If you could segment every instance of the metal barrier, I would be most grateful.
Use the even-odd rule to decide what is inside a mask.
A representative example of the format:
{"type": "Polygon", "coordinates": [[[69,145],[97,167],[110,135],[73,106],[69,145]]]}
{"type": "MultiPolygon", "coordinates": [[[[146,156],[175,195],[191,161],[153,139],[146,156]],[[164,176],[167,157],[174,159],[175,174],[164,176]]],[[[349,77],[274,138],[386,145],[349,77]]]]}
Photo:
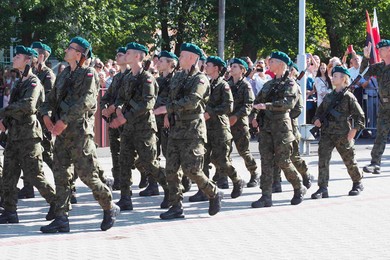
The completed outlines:
{"type": "Polygon", "coordinates": [[[316,141],[316,140],[312,134],[310,133],[310,129],[314,127],[314,125],[312,124],[301,124],[299,128],[301,135],[301,150],[304,150],[304,151],[301,152],[306,155],[310,155],[310,146],[312,142],[316,141]],[[307,148],[305,150],[303,148],[307,148]],[[306,144],[306,147],[305,146],[306,144]]]}

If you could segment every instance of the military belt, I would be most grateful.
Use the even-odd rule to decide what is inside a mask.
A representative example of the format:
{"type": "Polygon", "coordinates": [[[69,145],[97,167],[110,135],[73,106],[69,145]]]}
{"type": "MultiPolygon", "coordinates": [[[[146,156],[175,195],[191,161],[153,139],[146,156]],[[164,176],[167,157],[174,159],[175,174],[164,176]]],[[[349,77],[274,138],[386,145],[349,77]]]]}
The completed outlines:
{"type": "Polygon", "coordinates": [[[282,114],[278,114],[266,115],[272,120],[278,120],[283,119],[290,118],[289,112],[288,114],[287,112],[282,114]]]}
{"type": "Polygon", "coordinates": [[[175,115],[175,119],[178,120],[192,120],[199,119],[205,116],[202,114],[189,114],[187,115],[179,115],[181,116],[175,115]]]}
{"type": "Polygon", "coordinates": [[[23,119],[19,120],[14,119],[13,121],[16,123],[21,124],[31,123],[37,120],[37,116],[34,114],[32,115],[23,117],[23,119]]]}

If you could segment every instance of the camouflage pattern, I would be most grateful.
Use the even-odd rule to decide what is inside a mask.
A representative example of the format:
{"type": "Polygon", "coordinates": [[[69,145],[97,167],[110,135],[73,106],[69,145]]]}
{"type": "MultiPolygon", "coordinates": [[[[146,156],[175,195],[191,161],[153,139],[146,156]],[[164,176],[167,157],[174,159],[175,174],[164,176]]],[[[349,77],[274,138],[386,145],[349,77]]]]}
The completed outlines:
{"type": "Polygon", "coordinates": [[[169,187],[169,197],[170,203],[174,206],[179,205],[183,199],[183,195],[180,183],[181,179],[178,173],[179,168],[181,167],[185,175],[198,185],[199,189],[203,191],[209,198],[214,197],[217,193],[217,186],[207,178],[203,171],[205,149],[204,145],[207,140],[207,135],[204,114],[207,100],[209,96],[209,82],[206,76],[196,68],[189,76],[187,72],[182,71],[175,74],[171,81],[168,101],[166,105],[168,114],[174,118],[174,125],[171,119],[170,131],[168,139],[168,143],[166,169],[167,179],[169,187]]]}
{"type": "Polygon", "coordinates": [[[157,142],[156,133],[157,129],[155,117],[153,113],[153,109],[155,104],[158,91],[158,85],[152,74],[142,69],[136,76],[130,73],[125,76],[124,81],[124,86],[120,89],[118,97],[116,101],[116,107],[123,107],[123,113],[127,121],[123,127],[123,131],[121,135],[120,146],[121,193],[122,196],[127,196],[131,194],[132,176],[131,169],[135,162],[138,153],[139,159],[139,168],[143,168],[146,172],[154,177],[165,190],[167,187],[165,174],[159,165],[157,158],[157,142]]]}
{"type": "MultiPolygon", "coordinates": [[[[103,210],[111,209],[112,195],[108,187],[100,180],[96,150],[96,146],[93,139],[94,131],[93,132],[95,117],[94,117],[97,107],[97,97],[99,89],[98,76],[93,68],[77,68],[72,75],[73,83],[68,88],[67,94],[60,104],[57,117],[65,123],[67,127],[60,135],[56,137],[54,148],[54,163],[53,165],[56,188],[56,216],[66,215],[69,210],[71,190],[71,182],[73,178],[73,173],[70,169],[73,164],[74,170],[80,178],[92,191],[94,197],[99,203],[103,210]]],[[[71,75],[70,67],[68,67],[57,77],[55,86],[49,94],[41,108],[41,112],[44,116],[56,112],[51,110],[53,110],[61,92],[64,91],[65,82],[71,75]]]]}
{"type": "MultiPolygon", "coordinates": [[[[344,95],[340,102],[334,109],[336,112],[328,116],[329,124],[330,125],[321,127],[321,136],[318,149],[319,159],[319,168],[318,185],[322,187],[327,187],[329,179],[329,165],[332,152],[335,147],[339,153],[353,182],[361,181],[362,173],[359,169],[355,157],[354,140],[348,141],[347,136],[351,128],[355,128],[358,131],[364,128],[364,124],[365,120],[364,113],[355,96],[351,92],[347,91],[344,95]],[[352,117],[354,124],[352,125],[348,117],[352,117]]],[[[335,90],[325,96],[323,101],[317,110],[314,120],[316,120],[320,115],[326,111],[333,99],[337,98],[338,93],[335,90]]]]}
{"type": "Polygon", "coordinates": [[[230,177],[233,182],[237,182],[241,179],[237,176],[237,172],[233,166],[230,157],[232,141],[232,135],[230,129],[228,114],[232,112],[233,104],[233,97],[228,83],[220,77],[219,77],[211,83],[210,97],[206,107],[206,111],[211,117],[206,121],[208,142],[205,144],[206,152],[204,159],[205,161],[203,170],[207,177],[209,177],[209,165],[211,161],[216,166],[216,171],[230,177]]]}
{"type": "MultiPolygon", "coordinates": [[[[380,165],[383,153],[386,147],[387,140],[390,130],[390,66],[383,62],[375,64],[371,64],[365,76],[368,77],[372,76],[376,76],[378,84],[379,104],[378,115],[376,128],[377,128],[375,141],[373,148],[371,152],[371,163],[375,164],[380,165]]],[[[363,60],[360,69],[361,73],[368,65],[369,59],[363,57],[363,60]]]]}
{"type": "Polygon", "coordinates": [[[292,143],[295,139],[293,132],[289,111],[296,106],[298,91],[296,82],[288,78],[283,77],[266,82],[256,98],[254,104],[262,103],[266,104],[266,109],[262,112],[254,111],[257,116],[257,120],[260,126],[259,141],[259,149],[261,157],[261,161],[262,171],[260,185],[263,195],[271,195],[274,170],[273,164],[282,169],[287,179],[295,189],[300,189],[302,184],[297,171],[291,160],[292,148],[292,143]],[[269,97],[269,93],[276,89],[275,94],[269,97]]]}
{"type": "Polygon", "coordinates": [[[55,193],[53,187],[49,184],[45,178],[42,166],[42,148],[40,144],[42,137],[42,131],[41,126],[36,116],[38,108],[45,98],[43,87],[36,76],[32,75],[25,80],[19,82],[11,92],[10,104],[5,108],[0,109],[0,117],[8,130],[8,135],[7,144],[4,151],[4,161],[3,184],[4,208],[8,211],[15,211],[17,202],[17,184],[22,170],[27,181],[35,186],[48,203],[52,203],[55,199],[55,193]]]}
{"type": "Polygon", "coordinates": [[[248,116],[250,113],[253,105],[254,97],[253,92],[251,88],[251,85],[244,77],[235,84],[231,78],[228,82],[231,89],[233,95],[234,101],[234,105],[232,113],[229,114],[229,116],[237,116],[238,119],[236,123],[231,127],[231,131],[236,148],[239,154],[245,161],[245,165],[249,172],[253,175],[257,169],[257,165],[255,160],[249,149],[250,136],[249,129],[249,121],[248,116]]]}

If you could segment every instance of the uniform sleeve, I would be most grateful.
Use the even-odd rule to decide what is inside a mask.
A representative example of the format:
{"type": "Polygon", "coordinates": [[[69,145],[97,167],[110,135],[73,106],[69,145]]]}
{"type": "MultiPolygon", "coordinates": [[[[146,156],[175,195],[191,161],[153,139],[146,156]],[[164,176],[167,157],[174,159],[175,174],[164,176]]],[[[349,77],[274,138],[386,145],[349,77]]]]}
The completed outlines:
{"type": "Polygon", "coordinates": [[[373,76],[377,76],[381,73],[380,72],[383,62],[369,65],[369,59],[365,57],[364,57],[361,64],[359,73],[361,73],[368,67],[366,66],[370,66],[368,70],[364,76],[364,78],[368,79],[369,77],[373,76]]]}
{"type": "Polygon", "coordinates": [[[358,131],[365,128],[365,116],[363,111],[356,98],[356,97],[351,94],[350,96],[349,94],[350,100],[349,98],[350,106],[350,112],[351,116],[354,121],[354,125],[353,128],[358,130],[358,131]]]}
{"type": "Polygon", "coordinates": [[[45,95],[48,95],[53,88],[55,83],[56,77],[52,70],[48,70],[47,74],[45,76],[43,85],[44,87],[45,95]]]}
{"type": "Polygon", "coordinates": [[[293,109],[291,109],[290,113],[290,117],[293,119],[297,118],[302,113],[303,109],[303,101],[301,93],[298,87],[298,90],[296,100],[297,101],[293,109]]]}
{"type": "Polygon", "coordinates": [[[286,82],[285,88],[284,95],[283,99],[278,99],[272,102],[267,102],[266,105],[266,110],[275,111],[281,111],[279,112],[287,111],[294,108],[295,105],[297,101],[296,99],[297,95],[297,86],[295,82],[291,80],[292,81],[286,82]]]}
{"type": "Polygon", "coordinates": [[[211,116],[216,115],[230,114],[232,112],[233,108],[233,97],[230,89],[229,84],[221,82],[219,88],[220,86],[220,91],[222,98],[222,103],[214,107],[212,107],[208,105],[206,107],[206,112],[208,112],[211,116]]]}
{"type": "Polygon", "coordinates": [[[243,91],[244,99],[243,105],[238,109],[234,115],[238,117],[239,118],[246,116],[247,116],[251,113],[252,107],[253,109],[254,96],[251,85],[250,85],[248,81],[242,81],[242,82],[239,87],[240,90],[243,91]]]}
{"type": "Polygon", "coordinates": [[[114,77],[110,87],[107,90],[104,95],[100,100],[100,106],[101,110],[105,109],[106,108],[115,102],[115,95],[116,89],[120,86],[116,86],[118,85],[118,80],[119,74],[118,74],[115,76],[114,77]]]}

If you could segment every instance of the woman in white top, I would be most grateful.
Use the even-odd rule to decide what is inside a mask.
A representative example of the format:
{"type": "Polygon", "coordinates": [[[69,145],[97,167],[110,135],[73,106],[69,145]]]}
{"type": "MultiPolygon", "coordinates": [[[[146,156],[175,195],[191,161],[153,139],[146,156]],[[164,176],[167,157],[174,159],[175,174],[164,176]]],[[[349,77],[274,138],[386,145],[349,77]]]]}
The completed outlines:
{"type": "Polygon", "coordinates": [[[321,63],[314,82],[316,91],[317,93],[317,106],[318,106],[322,103],[324,96],[332,91],[332,86],[331,81],[328,75],[327,69],[327,65],[325,63],[321,63]]]}

